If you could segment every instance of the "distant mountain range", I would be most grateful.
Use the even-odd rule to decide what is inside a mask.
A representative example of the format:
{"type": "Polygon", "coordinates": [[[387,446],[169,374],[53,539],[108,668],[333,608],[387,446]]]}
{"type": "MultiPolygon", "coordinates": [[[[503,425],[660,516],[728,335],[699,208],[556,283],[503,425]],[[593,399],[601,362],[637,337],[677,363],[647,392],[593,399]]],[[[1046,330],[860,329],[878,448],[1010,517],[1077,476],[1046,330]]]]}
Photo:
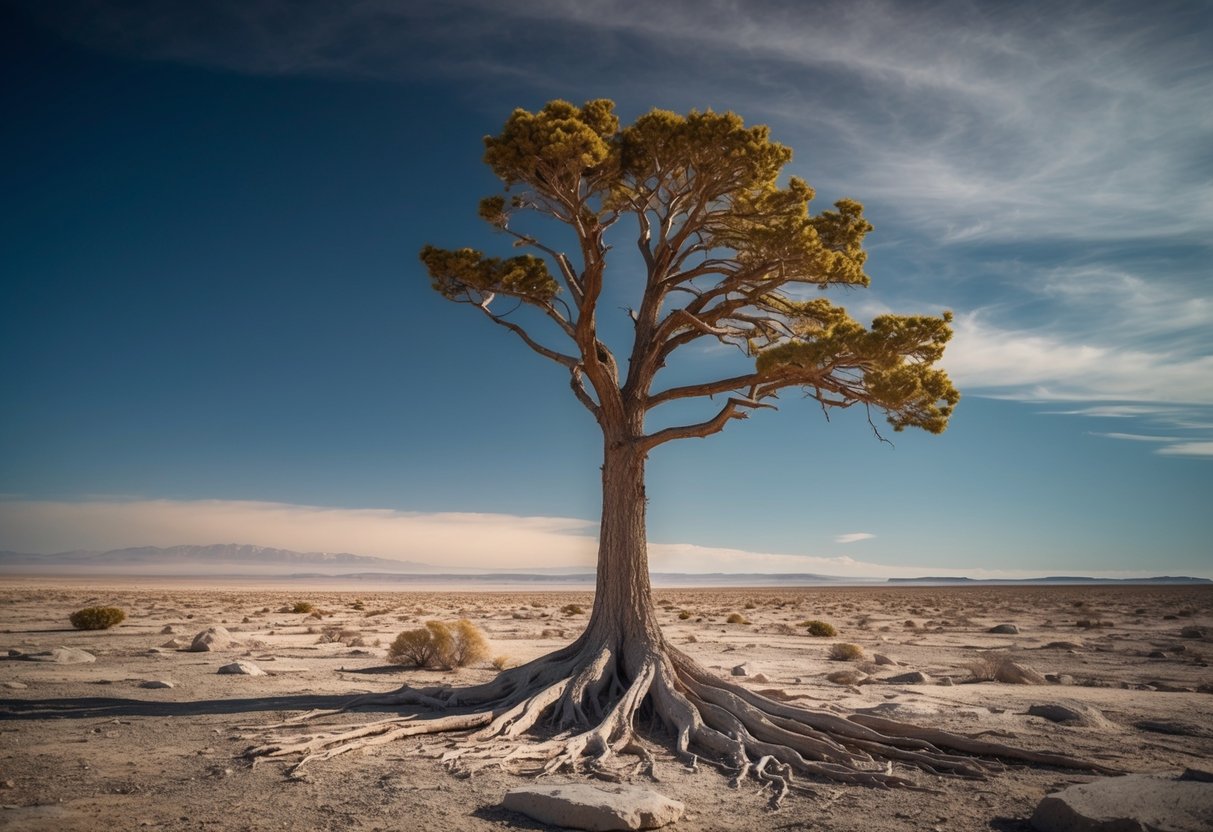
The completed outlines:
{"type": "Polygon", "coordinates": [[[964,577],[935,577],[889,578],[887,582],[897,584],[1046,584],[1054,585],[1077,584],[1116,584],[1120,583],[1143,584],[1213,584],[1213,580],[1206,578],[1179,576],[1162,576],[1142,578],[1112,578],[1077,576],[1050,576],[1038,578],[1018,579],[975,579],[964,577]]]}
{"type": "Polygon", "coordinates": [[[98,571],[110,574],[176,574],[198,569],[212,573],[218,568],[261,574],[300,570],[369,570],[410,573],[444,571],[430,564],[346,553],[304,552],[241,544],[214,544],[164,547],[137,547],[103,551],[81,550],[45,555],[0,551],[0,570],[27,572],[51,570],[57,573],[70,569],[84,572],[98,571]]]}
{"type": "MultiPolygon", "coordinates": [[[[592,584],[596,573],[592,567],[504,568],[462,568],[348,553],[306,552],[241,544],[213,544],[164,547],[136,547],[103,551],[82,550],[50,554],[31,554],[0,550],[0,574],[227,577],[269,577],[304,580],[330,578],[358,581],[480,584],[592,584]]],[[[1115,579],[1076,576],[983,580],[960,577],[858,578],[805,573],[652,573],[653,583],[665,586],[741,586],[881,584],[923,585],[988,584],[1211,584],[1210,578],[1160,577],[1133,579],[1115,579]]]]}

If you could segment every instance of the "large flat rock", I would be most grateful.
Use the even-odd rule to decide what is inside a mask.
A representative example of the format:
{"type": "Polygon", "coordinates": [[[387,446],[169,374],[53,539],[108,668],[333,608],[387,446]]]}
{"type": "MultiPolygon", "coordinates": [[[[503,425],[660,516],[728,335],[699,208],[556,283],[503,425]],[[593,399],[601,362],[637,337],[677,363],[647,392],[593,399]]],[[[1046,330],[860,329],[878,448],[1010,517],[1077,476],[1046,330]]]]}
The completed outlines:
{"type": "Polygon", "coordinates": [[[1213,783],[1181,778],[1177,775],[1152,775],[1136,774],[1097,780],[1087,784],[1073,786],[1043,798],[1031,818],[1032,826],[1040,832],[1207,832],[1213,828],[1213,783]]]}
{"type": "Polygon", "coordinates": [[[561,827],[593,831],[655,829],[678,820],[684,812],[684,805],[649,789],[628,785],[600,787],[588,784],[564,784],[549,786],[534,786],[511,790],[505,796],[502,807],[525,815],[540,822],[561,827]]]}

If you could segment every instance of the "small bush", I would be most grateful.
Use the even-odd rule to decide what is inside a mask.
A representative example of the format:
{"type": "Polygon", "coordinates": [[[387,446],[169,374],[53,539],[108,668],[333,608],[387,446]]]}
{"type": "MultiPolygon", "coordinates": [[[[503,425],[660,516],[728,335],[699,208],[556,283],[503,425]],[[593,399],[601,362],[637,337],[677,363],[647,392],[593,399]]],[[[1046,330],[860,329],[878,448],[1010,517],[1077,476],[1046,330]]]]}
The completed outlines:
{"type": "Polygon", "coordinates": [[[832,637],[837,635],[837,631],[835,627],[827,622],[819,620],[808,620],[800,623],[806,628],[809,635],[816,637],[832,637]]]}
{"type": "Polygon", "coordinates": [[[496,656],[492,660],[492,665],[496,670],[501,671],[512,665],[514,661],[512,657],[504,654],[496,656]]]}
{"type": "Polygon", "coordinates": [[[726,620],[726,623],[733,624],[740,624],[747,625],[751,623],[743,616],[739,613],[734,612],[729,615],[726,620]]]}
{"type": "Polygon", "coordinates": [[[832,646],[829,652],[829,659],[837,661],[858,661],[866,658],[865,652],[861,646],[853,643],[839,643],[832,646]]]}
{"type": "Polygon", "coordinates": [[[114,607],[90,607],[76,611],[70,615],[70,622],[74,628],[84,630],[104,630],[119,624],[127,617],[122,609],[114,607]]]}
{"type": "Polygon", "coordinates": [[[316,611],[315,605],[310,602],[302,601],[298,602],[295,602],[288,612],[296,614],[310,614],[316,611]]]}
{"type": "Polygon", "coordinates": [[[425,622],[425,627],[401,632],[389,647],[388,658],[394,663],[412,667],[451,669],[483,661],[488,655],[488,644],[482,631],[467,619],[460,619],[452,625],[436,621],[425,622]]]}
{"type": "Polygon", "coordinates": [[[679,620],[685,620],[690,619],[692,615],[689,611],[685,610],[681,610],[677,616],[679,620]]]}
{"type": "Polygon", "coordinates": [[[566,615],[579,615],[584,614],[585,611],[583,607],[575,603],[571,603],[561,607],[561,612],[566,615]]]}

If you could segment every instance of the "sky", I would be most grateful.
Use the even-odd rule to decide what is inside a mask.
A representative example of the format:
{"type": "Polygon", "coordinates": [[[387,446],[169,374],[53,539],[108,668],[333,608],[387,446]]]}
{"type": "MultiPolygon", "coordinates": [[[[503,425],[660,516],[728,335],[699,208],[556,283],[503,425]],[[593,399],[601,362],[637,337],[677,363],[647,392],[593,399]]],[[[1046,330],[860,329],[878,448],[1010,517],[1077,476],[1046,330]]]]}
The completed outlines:
{"type": "MultiPolygon", "coordinates": [[[[444,2],[217,0],[203,4],[22,0],[0,3],[5,85],[0,85],[0,270],[0,549],[30,552],[229,542],[499,568],[592,564],[599,502],[600,434],[557,369],[469,310],[434,294],[416,255],[424,244],[512,253],[475,215],[479,198],[497,192],[481,143],[516,108],[611,97],[625,122],[653,108],[733,110],[795,151],[786,173],[808,179],[822,209],[843,196],[860,200],[876,229],[868,238],[870,287],[838,297],[856,317],[954,310],[956,334],[943,361],[964,396],[946,434],[872,432],[861,412],[824,416],[796,392],[713,438],[672,443],[654,450],[648,470],[650,556],[657,571],[806,572],[853,576],[1213,575],[1213,7],[1204,2],[942,2],[444,2]]],[[[605,290],[604,328],[621,333],[638,275],[622,257],[605,290]]],[[[738,359],[707,348],[691,354],[677,372],[708,380],[738,359]]]]}

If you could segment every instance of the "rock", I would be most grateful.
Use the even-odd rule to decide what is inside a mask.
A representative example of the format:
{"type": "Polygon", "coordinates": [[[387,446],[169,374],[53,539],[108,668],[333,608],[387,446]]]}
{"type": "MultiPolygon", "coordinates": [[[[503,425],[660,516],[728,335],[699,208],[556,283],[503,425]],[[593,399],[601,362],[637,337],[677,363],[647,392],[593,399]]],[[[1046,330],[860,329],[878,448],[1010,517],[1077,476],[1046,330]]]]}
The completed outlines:
{"type": "Polygon", "coordinates": [[[160,634],[173,634],[175,631],[172,625],[166,625],[160,630],[160,634]]]}
{"type": "Polygon", "coordinates": [[[1182,628],[1180,635],[1182,638],[1195,639],[1202,639],[1208,637],[1208,629],[1200,626],[1193,625],[1182,628]]]}
{"type": "Polygon", "coordinates": [[[92,663],[96,661],[96,656],[80,649],[65,647],[60,647],[52,650],[26,655],[27,659],[32,661],[62,664],[77,664],[92,663]]]}
{"type": "Polygon", "coordinates": [[[23,689],[27,689],[27,685],[21,682],[15,681],[4,681],[4,687],[17,690],[23,689]]]}
{"type": "Polygon", "coordinates": [[[228,674],[258,676],[267,675],[265,671],[251,662],[243,661],[238,661],[221,666],[216,673],[223,674],[228,674]]]}
{"type": "Polygon", "coordinates": [[[1031,818],[1031,825],[1040,832],[1205,832],[1213,827],[1213,783],[1183,780],[1174,775],[1132,775],[1099,779],[1090,783],[1072,786],[1042,799],[1031,818]]]}
{"type": "Polygon", "coordinates": [[[876,665],[899,666],[900,663],[882,654],[874,654],[873,660],[876,665]]]}
{"type": "Polygon", "coordinates": [[[770,679],[766,675],[762,673],[757,673],[751,677],[753,682],[758,683],[769,683],[770,679]]]}
{"type": "Polygon", "coordinates": [[[1051,684],[1066,685],[1074,685],[1074,677],[1068,674],[1045,674],[1045,681],[1051,684]]]}
{"type": "Polygon", "coordinates": [[[731,675],[735,676],[746,677],[753,676],[755,673],[755,667],[750,663],[743,663],[732,668],[731,675]]]}
{"type": "Polygon", "coordinates": [[[1168,654],[1166,652],[1159,650],[1154,650],[1149,653],[1147,657],[1155,659],[1163,659],[1168,658],[1168,654]]]}
{"type": "Polygon", "coordinates": [[[170,689],[175,687],[175,683],[167,680],[145,680],[138,685],[142,688],[151,689],[170,689]]]}
{"type": "Polygon", "coordinates": [[[954,682],[950,676],[943,676],[939,678],[938,684],[942,686],[953,686],[954,682]]]}
{"type": "Polygon", "coordinates": [[[15,648],[7,650],[7,654],[9,658],[19,658],[25,655],[24,651],[15,648]]]}
{"type": "Polygon", "coordinates": [[[1041,649],[1079,650],[1084,648],[1082,644],[1070,641],[1055,641],[1047,644],[1040,648],[1041,649]]]}
{"type": "Polygon", "coordinates": [[[186,643],[178,638],[174,638],[160,645],[162,648],[172,650],[179,650],[186,649],[186,643]]]}
{"type": "Polygon", "coordinates": [[[1008,684],[1020,684],[1037,685],[1046,683],[1045,677],[1033,668],[1008,660],[1000,663],[995,674],[995,681],[1008,684]]]}
{"type": "Polygon", "coordinates": [[[1139,730],[1156,733],[1179,736],[1201,736],[1202,732],[1197,726],[1177,720],[1142,720],[1133,724],[1139,730]]]}
{"type": "Polygon", "coordinates": [[[197,634],[189,648],[189,652],[198,652],[215,651],[227,649],[235,645],[235,641],[228,630],[222,626],[215,626],[197,634]]]}
{"type": "Polygon", "coordinates": [[[885,683],[892,684],[918,685],[931,684],[932,680],[928,675],[920,671],[913,671],[879,680],[885,683]]]}
{"type": "Polygon", "coordinates": [[[1035,704],[1029,707],[1027,713],[1034,716],[1040,716],[1053,722],[1090,727],[1108,728],[1114,725],[1097,709],[1078,702],[1058,703],[1035,704]]]}
{"type": "Polygon", "coordinates": [[[993,634],[1019,634],[1020,630],[1018,626],[1014,624],[1007,623],[994,626],[988,629],[987,632],[993,634]]]}
{"type": "Polygon", "coordinates": [[[562,785],[524,787],[508,791],[500,805],[505,809],[521,813],[541,823],[582,830],[632,830],[655,829],[678,820],[684,812],[684,804],[670,799],[652,790],[630,785],[599,787],[588,784],[566,784],[562,785]]]}

